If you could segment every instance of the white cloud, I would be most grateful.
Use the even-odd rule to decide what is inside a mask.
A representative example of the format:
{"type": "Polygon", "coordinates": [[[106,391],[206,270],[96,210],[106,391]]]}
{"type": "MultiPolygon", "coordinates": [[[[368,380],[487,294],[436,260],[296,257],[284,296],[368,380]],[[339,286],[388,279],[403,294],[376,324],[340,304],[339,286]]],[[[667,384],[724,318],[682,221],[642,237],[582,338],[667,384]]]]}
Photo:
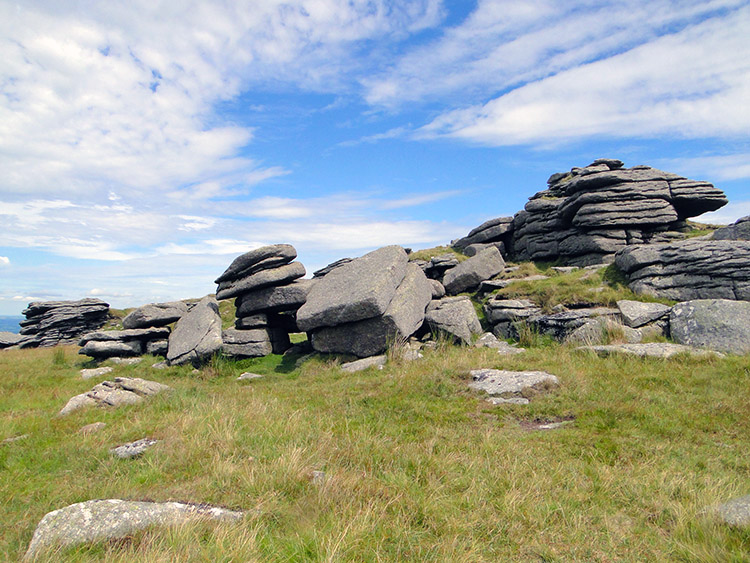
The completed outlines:
{"type": "Polygon", "coordinates": [[[0,256],[0,266],[6,266],[10,265],[10,260],[9,258],[4,256],[0,256]]]}
{"type": "Polygon", "coordinates": [[[706,177],[715,180],[734,180],[750,178],[750,153],[738,153],[739,154],[703,156],[689,158],[667,159],[662,159],[664,168],[678,170],[685,175],[706,177]]]}
{"type": "Polygon", "coordinates": [[[738,219],[750,215],[750,201],[739,201],[737,202],[731,202],[717,211],[706,213],[694,219],[695,221],[710,224],[717,224],[724,225],[733,223],[738,219]]]}
{"type": "Polygon", "coordinates": [[[747,30],[750,26],[750,7],[745,7],[638,46],[624,53],[564,71],[548,78],[527,84],[484,104],[444,113],[418,132],[421,137],[449,136],[490,145],[507,145],[527,143],[560,143],[570,140],[605,135],[619,137],[666,135],[693,138],[745,136],[750,126],[750,108],[746,101],[750,96],[750,44],[747,40],[747,30]]]}
{"type": "Polygon", "coordinates": [[[463,192],[459,190],[446,190],[448,191],[435,192],[419,195],[416,194],[411,196],[384,202],[381,207],[387,210],[408,207],[418,206],[443,200],[449,198],[461,195],[463,192]]]}

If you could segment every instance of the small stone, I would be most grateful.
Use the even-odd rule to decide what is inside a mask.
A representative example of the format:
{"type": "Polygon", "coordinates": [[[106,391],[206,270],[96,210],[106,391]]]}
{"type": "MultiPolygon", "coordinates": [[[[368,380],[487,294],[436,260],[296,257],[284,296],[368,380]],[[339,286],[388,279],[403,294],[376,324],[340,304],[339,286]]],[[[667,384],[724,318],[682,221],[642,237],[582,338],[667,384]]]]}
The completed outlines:
{"type": "Polygon", "coordinates": [[[486,401],[494,405],[503,404],[509,404],[526,405],[530,402],[528,399],[520,397],[505,398],[499,397],[491,397],[486,399],[486,401]]]}
{"type": "Polygon", "coordinates": [[[170,366],[169,365],[166,361],[162,361],[155,363],[150,366],[154,369],[161,370],[166,369],[170,366]]]}
{"type": "Polygon", "coordinates": [[[110,449],[110,453],[121,459],[128,459],[140,456],[149,448],[158,442],[157,440],[146,438],[144,438],[133,442],[124,444],[118,447],[110,449]]]}
{"type": "Polygon", "coordinates": [[[730,526],[743,528],[750,527],[750,495],[746,495],[732,500],[716,507],[716,511],[719,518],[725,523],[730,526]]]}
{"type": "Polygon", "coordinates": [[[371,367],[375,367],[382,370],[388,358],[384,355],[378,355],[346,363],[341,365],[341,370],[348,373],[352,373],[364,370],[371,367]]]}
{"type": "Polygon", "coordinates": [[[253,372],[245,372],[238,376],[237,380],[252,380],[259,379],[264,377],[264,375],[252,373],[253,372]]]}
{"type": "Polygon", "coordinates": [[[98,367],[100,368],[87,369],[83,369],[79,371],[83,379],[89,379],[102,376],[112,372],[114,368],[110,367],[98,367]]]}
{"type": "Polygon", "coordinates": [[[112,357],[107,360],[117,365],[133,365],[137,364],[141,362],[143,358],[139,357],[124,358],[122,357],[112,357]]]}
{"type": "Polygon", "coordinates": [[[101,430],[106,427],[106,423],[102,422],[95,422],[84,426],[80,428],[78,432],[84,436],[92,434],[97,432],[101,430]]]}

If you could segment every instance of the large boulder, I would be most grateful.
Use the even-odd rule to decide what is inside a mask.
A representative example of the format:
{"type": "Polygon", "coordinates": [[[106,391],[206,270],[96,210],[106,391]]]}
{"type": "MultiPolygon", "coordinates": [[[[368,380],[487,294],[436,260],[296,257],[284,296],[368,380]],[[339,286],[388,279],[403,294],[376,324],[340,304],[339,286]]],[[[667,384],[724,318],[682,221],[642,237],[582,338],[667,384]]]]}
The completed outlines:
{"type": "Polygon", "coordinates": [[[457,296],[430,301],[425,316],[425,320],[434,334],[446,334],[465,344],[471,344],[474,335],[482,334],[482,328],[473,305],[468,296],[457,296]]]}
{"type": "Polygon", "coordinates": [[[750,240],[750,216],[746,216],[737,220],[734,224],[718,229],[712,233],[712,238],[715,240],[750,240]]]}
{"type": "Polygon", "coordinates": [[[288,264],[298,256],[296,250],[292,245],[286,244],[276,244],[261,247],[250,251],[237,257],[224,272],[214,282],[220,284],[226,281],[238,280],[249,276],[263,270],[276,268],[288,264]]]}
{"type": "Polygon", "coordinates": [[[697,240],[693,239],[666,244],[630,246],[618,252],[614,262],[626,275],[630,289],[639,294],[646,294],[683,301],[694,299],[723,299],[750,300],[750,241],[716,240],[697,240]]]}
{"type": "Polygon", "coordinates": [[[213,297],[205,297],[187,314],[178,321],[169,337],[167,360],[171,365],[178,365],[187,363],[200,364],[222,349],[222,325],[217,302],[213,297]]]}
{"type": "Polygon", "coordinates": [[[118,377],[113,381],[103,381],[92,388],[89,392],[77,395],[71,398],[59,413],[60,417],[81,408],[92,406],[113,407],[139,403],[145,398],[170,389],[169,387],[158,382],[135,378],[118,377]]]}
{"type": "Polygon", "coordinates": [[[217,300],[223,300],[239,296],[257,289],[273,286],[284,285],[304,276],[306,271],[303,265],[299,262],[293,262],[272,268],[260,270],[241,278],[222,281],[218,284],[216,296],[217,300]]]}
{"type": "Polygon", "coordinates": [[[404,278],[408,259],[405,251],[400,246],[387,246],[374,251],[332,270],[313,285],[307,297],[307,302],[297,311],[297,323],[301,331],[309,331],[323,327],[335,326],[380,316],[384,313],[394,296],[397,288],[404,278]]]}
{"type": "Polygon", "coordinates": [[[465,249],[471,245],[480,244],[484,244],[501,241],[505,235],[511,232],[513,227],[513,217],[498,217],[487,221],[475,228],[471,230],[467,236],[452,242],[453,246],[460,249],[465,249]]]}
{"type": "Polygon", "coordinates": [[[207,505],[172,502],[156,503],[114,499],[106,499],[81,502],[50,512],[44,516],[37,526],[25,555],[24,560],[31,560],[44,551],[55,546],[70,547],[85,543],[126,538],[154,526],[178,526],[197,519],[232,522],[241,519],[244,513],[207,505]]]}
{"type": "Polygon", "coordinates": [[[222,349],[225,355],[236,358],[259,357],[265,356],[273,353],[280,354],[287,350],[290,346],[290,340],[287,332],[281,329],[267,328],[268,327],[240,330],[233,327],[222,332],[223,342],[222,349]]]}
{"type": "Polygon", "coordinates": [[[696,300],[679,303],[672,308],[670,315],[670,331],[673,339],[677,342],[688,346],[701,347],[728,353],[741,354],[750,353],[750,302],[741,302],[719,299],[709,299],[705,300],[696,300]]]}
{"type": "Polygon", "coordinates": [[[633,328],[638,328],[652,322],[662,318],[669,314],[671,307],[662,304],[629,300],[620,300],[616,303],[618,308],[626,326],[633,328]]]}
{"type": "Polygon", "coordinates": [[[425,309],[431,300],[432,286],[419,267],[411,263],[406,266],[406,274],[396,291],[393,298],[384,313],[380,316],[351,323],[347,323],[334,327],[324,327],[314,331],[312,335],[312,347],[319,352],[352,354],[361,357],[373,356],[382,352],[391,344],[408,337],[420,328],[425,318],[425,309]]]}
{"type": "Polygon", "coordinates": [[[247,316],[262,312],[294,311],[300,308],[306,301],[308,293],[315,282],[311,280],[298,279],[288,284],[260,289],[243,295],[237,298],[236,304],[238,318],[247,316]]]}
{"type": "Polygon", "coordinates": [[[131,312],[123,319],[122,324],[125,329],[133,329],[153,327],[163,327],[179,320],[184,314],[188,312],[188,306],[185,302],[177,301],[178,302],[156,303],[148,304],[140,307],[131,312]]]}
{"type": "Polygon", "coordinates": [[[451,269],[447,271],[443,279],[443,284],[447,293],[453,295],[472,289],[476,289],[481,282],[489,279],[502,272],[505,267],[505,263],[499,250],[495,247],[489,247],[451,269]]]}

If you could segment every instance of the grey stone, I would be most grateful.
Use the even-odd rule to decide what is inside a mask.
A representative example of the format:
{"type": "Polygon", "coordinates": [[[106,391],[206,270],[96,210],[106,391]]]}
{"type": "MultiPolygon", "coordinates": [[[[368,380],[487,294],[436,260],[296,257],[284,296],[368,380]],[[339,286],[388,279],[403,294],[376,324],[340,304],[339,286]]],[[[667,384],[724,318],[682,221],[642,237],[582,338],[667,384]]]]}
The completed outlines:
{"type": "Polygon", "coordinates": [[[23,335],[7,332],[0,332],[0,349],[6,348],[20,344],[24,339],[23,335]]]}
{"type": "Polygon", "coordinates": [[[238,317],[235,322],[235,328],[242,330],[242,329],[265,328],[269,326],[268,317],[267,313],[260,313],[250,314],[246,316],[241,316],[238,312],[238,317]]]}
{"type": "Polygon", "coordinates": [[[99,359],[110,358],[116,356],[140,356],[143,352],[143,343],[137,340],[123,341],[112,340],[108,341],[90,340],[79,350],[79,354],[99,359]]]}
{"type": "Polygon", "coordinates": [[[499,354],[506,355],[513,355],[525,352],[525,349],[516,347],[509,344],[503,340],[499,340],[493,333],[486,333],[475,342],[475,347],[485,347],[497,350],[499,354]]]}
{"type": "Polygon", "coordinates": [[[506,235],[512,231],[513,227],[513,217],[499,217],[490,220],[471,230],[466,237],[453,241],[452,245],[456,248],[463,249],[471,245],[500,241],[506,235]]]}
{"type": "Polygon", "coordinates": [[[110,453],[111,453],[118,458],[123,459],[129,459],[137,457],[141,455],[152,446],[159,442],[156,439],[144,438],[139,440],[110,449],[110,453]]]}
{"type": "Polygon", "coordinates": [[[432,279],[428,281],[430,281],[432,292],[432,299],[439,299],[445,296],[446,292],[444,287],[441,282],[432,279]]]}
{"type": "Polygon", "coordinates": [[[78,432],[84,436],[92,434],[98,432],[106,427],[106,423],[102,422],[95,422],[84,426],[80,428],[78,432]]]}
{"type": "Polygon", "coordinates": [[[629,343],[625,344],[597,345],[579,347],[580,350],[592,351],[603,357],[619,353],[640,356],[666,359],[678,354],[689,354],[695,356],[708,356],[713,354],[709,352],[673,343],[629,343]]]}
{"type": "Polygon", "coordinates": [[[70,399],[63,408],[59,411],[58,416],[63,416],[68,414],[73,411],[92,406],[97,406],[98,404],[96,400],[84,393],[75,396],[70,399]]]}
{"type": "Polygon", "coordinates": [[[238,376],[237,380],[241,381],[250,380],[254,380],[259,379],[264,377],[264,375],[254,373],[250,372],[244,372],[239,376],[238,376]]]}
{"type": "Polygon", "coordinates": [[[315,282],[311,280],[296,280],[286,285],[265,288],[250,292],[238,297],[236,304],[238,317],[245,317],[256,313],[267,312],[293,311],[298,309],[305,303],[308,293],[315,282]]]}
{"type": "Polygon", "coordinates": [[[673,307],[670,316],[670,332],[674,340],[681,344],[696,347],[702,347],[733,354],[745,354],[750,353],[750,302],[744,301],[740,302],[720,299],[709,299],[707,300],[696,300],[679,303],[673,307]]]}
{"type": "Polygon", "coordinates": [[[425,319],[433,333],[446,333],[466,344],[470,344],[474,334],[481,334],[482,328],[473,305],[469,298],[464,296],[446,298],[431,301],[426,311],[425,319]]]}
{"type": "Polygon", "coordinates": [[[640,331],[621,324],[616,320],[610,317],[595,317],[585,322],[585,323],[568,334],[566,338],[566,342],[589,344],[606,344],[612,336],[622,338],[629,343],[639,343],[642,339],[642,335],[640,331]]]}
{"type": "Polygon", "coordinates": [[[505,263],[500,252],[497,248],[491,247],[468,259],[446,273],[443,282],[445,289],[448,294],[455,295],[464,291],[477,288],[481,282],[489,279],[503,271],[505,263]]]}
{"type": "Polygon", "coordinates": [[[274,268],[260,271],[253,273],[246,277],[234,280],[220,282],[217,289],[216,299],[221,300],[232,298],[252,291],[271,286],[284,285],[304,276],[306,272],[304,266],[298,262],[293,262],[274,268]]]}
{"type": "Polygon", "coordinates": [[[321,327],[338,325],[380,316],[384,313],[394,296],[397,288],[406,274],[407,256],[404,250],[397,246],[388,246],[374,251],[333,270],[314,284],[309,293],[306,302],[297,312],[297,323],[301,331],[310,331],[321,327]]]}
{"type": "Polygon", "coordinates": [[[118,406],[138,403],[145,397],[153,395],[171,388],[160,383],[136,378],[117,377],[114,381],[105,381],[96,385],[91,391],[72,397],[58,414],[62,416],[81,408],[92,406],[118,406]]]}
{"type": "Polygon", "coordinates": [[[410,336],[420,328],[425,318],[425,310],[431,301],[432,287],[419,266],[409,263],[406,267],[406,273],[384,313],[380,316],[351,323],[347,323],[334,327],[323,327],[312,332],[312,346],[318,352],[351,354],[361,357],[376,355],[386,350],[388,346],[410,336]]]}
{"type": "Polygon", "coordinates": [[[557,340],[563,341],[574,331],[578,328],[588,323],[592,318],[599,317],[608,317],[616,320],[619,315],[619,311],[615,309],[600,307],[582,309],[568,311],[546,315],[538,315],[527,318],[527,321],[533,328],[541,334],[545,334],[551,336],[557,340]]]}
{"type": "Polygon", "coordinates": [[[473,381],[468,385],[471,389],[483,391],[491,396],[505,399],[506,403],[510,399],[529,399],[541,392],[549,390],[560,385],[557,377],[548,373],[539,371],[513,371],[490,369],[480,369],[470,371],[473,381]]]}
{"type": "Polygon", "coordinates": [[[336,268],[352,261],[352,258],[342,258],[332,263],[325,267],[313,272],[313,279],[323,277],[331,271],[336,268]]]}
{"type": "Polygon", "coordinates": [[[138,364],[142,362],[143,358],[139,357],[119,357],[115,356],[115,357],[106,358],[108,362],[113,363],[117,365],[134,365],[138,364]]]}
{"type": "Polygon", "coordinates": [[[42,347],[73,343],[83,334],[98,329],[106,323],[109,317],[109,305],[98,299],[89,298],[77,301],[66,301],[32,302],[23,312],[27,319],[20,323],[20,335],[27,337],[17,344],[23,348],[42,347]]]}
{"type": "Polygon", "coordinates": [[[169,345],[168,340],[158,340],[150,341],[146,343],[146,353],[150,355],[157,356],[161,356],[166,357],[168,350],[169,345]]]}
{"type": "Polygon", "coordinates": [[[163,526],[178,526],[187,522],[202,519],[233,522],[242,518],[244,513],[206,505],[171,502],[162,503],[130,501],[115,499],[93,500],[74,504],[46,514],[38,524],[25,555],[25,560],[31,560],[44,551],[54,546],[69,547],[85,543],[124,538],[156,525],[163,526]]]}
{"type": "Polygon", "coordinates": [[[162,361],[154,363],[151,367],[154,369],[160,370],[167,369],[169,366],[168,362],[165,360],[166,361],[162,361]]]}
{"type": "Polygon", "coordinates": [[[260,357],[272,354],[282,354],[290,345],[288,333],[280,329],[264,328],[242,330],[231,328],[222,332],[223,340],[222,349],[225,355],[237,358],[260,357]]]}
{"type": "Polygon", "coordinates": [[[90,332],[82,336],[79,341],[79,346],[84,346],[90,342],[126,342],[135,341],[144,342],[152,340],[163,339],[168,337],[170,333],[170,329],[165,327],[153,327],[151,328],[143,328],[123,330],[101,331],[90,332]]]}
{"type": "Polygon", "coordinates": [[[261,247],[250,251],[237,257],[230,265],[221,276],[216,279],[215,283],[219,284],[225,281],[229,281],[238,280],[252,275],[263,270],[276,268],[287,264],[297,257],[297,253],[293,246],[286,244],[276,244],[261,247]]]}
{"type": "Polygon", "coordinates": [[[98,367],[100,368],[87,369],[83,369],[79,371],[83,379],[89,379],[102,376],[112,372],[114,368],[110,367],[98,367]]]}
{"type": "Polygon", "coordinates": [[[180,301],[175,302],[147,304],[136,309],[130,313],[123,319],[122,324],[125,329],[134,329],[152,327],[162,327],[177,321],[188,311],[187,303],[180,301]]]}
{"type": "Polygon", "coordinates": [[[491,247],[496,247],[503,255],[505,252],[505,244],[501,241],[496,242],[486,243],[479,243],[471,244],[463,248],[463,252],[466,256],[470,257],[474,256],[484,250],[491,247]]]}
{"type": "Polygon", "coordinates": [[[375,367],[381,370],[387,361],[387,357],[384,355],[379,355],[365,358],[351,362],[345,363],[340,366],[342,371],[349,373],[353,373],[367,369],[371,367],[375,367]]]}
{"type": "Polygon", "coordinates": [[[178,321],[169,337],[167,360],[172,365],[179,365],[187,363],[199,364],[205,361],[222,348],[221,320],[216,300],[211,297],[205,297],[178,321]]]}
{"type": "Polygon", "coordinates": [[[715,240],[750,240],[750,216],[746,216],[739,219],[732,225],[718,229],[712,233],[712,238],[715,240]]]}
{"type": "Polygon", "coordinates": [[[638,328],[651,322],[659,319],[669,314],[671,307],[658,303],[651,303],[628,300],[618,300],[617,306],[627,327],[638,328]]]}
{"type": "Polygon", "coordinates": [[[746,495],[732,500],[726,503],[720,505],[715,508],[716,513],[720,520],[730,526],[740,528],[746,528],[750,527],[750,495],[746,495]]]}

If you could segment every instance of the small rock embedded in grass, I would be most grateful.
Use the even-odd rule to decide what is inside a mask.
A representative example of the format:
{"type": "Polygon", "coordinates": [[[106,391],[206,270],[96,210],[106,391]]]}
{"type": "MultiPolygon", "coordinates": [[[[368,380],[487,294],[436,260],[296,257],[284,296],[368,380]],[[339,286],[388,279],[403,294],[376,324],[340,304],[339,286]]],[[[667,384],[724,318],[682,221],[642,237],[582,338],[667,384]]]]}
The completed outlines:
{"type": "Polygon", "coordinates": [[[589,346],[584,346],[576,348],[578,350],[592,351],[603,357],[618,353],[647,357],[661,358],[666,359],[678,354],[687,353],[693,356],[704,357],[710,356],[723,357],[722,353],[693,348],[679,344],[669,343],[632,343],[628,344],[597,345],[589,346]]]}
{"type": "Polygon", "coordinates": [[[152,381],[136,378],[118,377],[113,381],[104,381],[93,387],[90,392],[77,395],[70,399],[57,415],[62,416],[79,409],[90,406],[111,406],[115,407],[128,404],[134,404],[140,402],[145,397],[170,389],[168,386],[152,381]]]}
{"type": "Polygon", "coordinates": [[[728,502],[715,507],[716,513],[720,520],[726,524],[734,527],[743,528],[750,528],[750,495],[746,495],[732,500],[728,502]]]}
{"type": "Polygon", "coordinates": [[[3,440],[2,440],[1,444],[7,444],[16,442],[25,439],[29,437],[29,434],[25,434],[21,435],[7,438],[3,440]]]}
{"type": "Polygon", "coordinates": [[[83,369],[79,371],[83,379],[89,379],[102,376],[112,372],[114,368],[106,366],[108,367],[102,367],[90,369],[83,369]]]}
{"type": "Polygon", "coordinates": [[[166,369],[171,366],[165,361],[161,361],[156,363],[155,363],[150,366],[154,369],[161,370],[166,369]]]}
{"type": "Polygon", "coordinates": [[[253,372],[245,372],[238,376],[237,380],[241,381],[246,380],[252,380],[259,379],[264,377],[264,375],[252,373],[253,372]]]}
{"type": "Polygon", "coordinates": [[[388,358],[384,355],[378,355],[346,363],[341,365],[341,370],[348,373],[358,372],[371,367],[375,367],[382,370],[388,358]]]}
{"type": "Polygon", "coordinates": [[[101,430],[106,427],[106,423],[102,422],[96,422],[86,425],[79,429],[79,433],[85,436],[95,433],[101,430]]]}
{"type": "Polygon", "coordinates": [[[124,444],[115,448],[110,449],[110,453],[121,459],[128,459],[137,457],[143,454],[145,451],[158,442],[157,440],[147,438],[143,438],[134,442],[124,444]]]}
{"type": "Polygon", "coordinates": [[[143,359],[140,357],[125,358],[123,357],[113,357],[106,360],[117,365],[134,365],[140,363],[143,359]]]}
{"type": "Polygon", "coordinates": [[[548,390],[559,385],[559,381],[557,377],[548,373],[539,371],[513,371],[490,369],[480,369],[470,371],[473,380],[468,386],[472,389],[486,392],[490,397],[490,401],[494,404],[510,403],[515,404],[525,404],[529,403],[529,398],[540,392],[548,390]]]}
{"type": "Polygon", "coordinates": [[[475,347],[485,347],[498,350],[498,354],[511,355],[518,354],[526,351],[524,348],[518,348],[511,345],[504,341],[499,340],[493,333],[486,333],[476,341],[475,347]]]}

